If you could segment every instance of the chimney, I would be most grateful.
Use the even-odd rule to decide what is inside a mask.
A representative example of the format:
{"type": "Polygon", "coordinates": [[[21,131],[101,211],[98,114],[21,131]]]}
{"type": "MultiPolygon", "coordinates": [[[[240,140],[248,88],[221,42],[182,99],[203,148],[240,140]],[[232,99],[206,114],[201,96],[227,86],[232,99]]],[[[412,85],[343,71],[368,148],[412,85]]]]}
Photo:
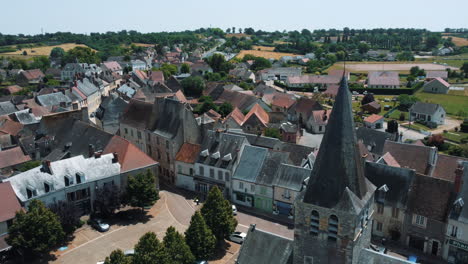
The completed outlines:
{"type": "Polygon", "coordinates": [[[113,153],[114,156],[112,160],[112,163],[117,163],[119,160],[118,153],[116,152],[113,153]]]}
{"type": "Polygon", "coordinates": [[[51,162],[49,160],[46,160],[42,161],[42,166],[41,171],[47,173],[52,174],[51,162]]]}
{"type": "Polygon", "coordinates": [[[255,231],[256,227],[256,224],[250,224],[250,228],[252,232],[255,231]]]}
{"type": "Polygon", "coordinates": [[[457,168],[455,171],[454,191],[457,193],[459,193],[461,186],[462,188],[463,182],[463,175],[464,173],[463,162],[460,162],[459,160],[457,168]]]}
{"type": "Polygon", "coordinates": [[[34,112],[32,110],[34,109],[30,108],[28,110],[29,114],[30,113],[34,112]]]}
{"type": "Polygon", "coordinates": [[[102,151],[98,151],[94,153],[94,158],[97,159],[101,157],[102,153],[102,151]]]}
{"type": "Polygon", "coordinates": [[[92,157],[94,155],[95,151],[94,146],[93,144],[89,144],[88,147],[88,151],[89,157],[92,157]]]}

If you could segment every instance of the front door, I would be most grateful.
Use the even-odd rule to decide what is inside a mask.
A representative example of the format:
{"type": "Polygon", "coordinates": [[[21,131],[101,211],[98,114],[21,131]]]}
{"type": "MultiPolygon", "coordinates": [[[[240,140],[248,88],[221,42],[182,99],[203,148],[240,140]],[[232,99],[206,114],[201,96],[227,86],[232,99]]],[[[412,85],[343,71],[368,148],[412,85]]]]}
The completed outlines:
{"type": "Polygon", "coordinates": [[[439,242],[435,241],[433,241],[432,244],[432,249],[431,254],[435,255],[439,254],[438,253],[439,242]]]}

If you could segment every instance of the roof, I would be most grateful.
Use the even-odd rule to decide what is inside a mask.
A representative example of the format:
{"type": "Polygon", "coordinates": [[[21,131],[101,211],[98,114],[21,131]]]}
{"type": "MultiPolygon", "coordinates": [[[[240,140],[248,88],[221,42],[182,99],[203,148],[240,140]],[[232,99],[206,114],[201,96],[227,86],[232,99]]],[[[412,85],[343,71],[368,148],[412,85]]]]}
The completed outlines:
{"type": "Polygon", "coordinates": [[[119,128],[120,123],[119,119],[127,107],[128,106],[128,102],[124,100],[116,94],[113,93],[104,99],[99,108],[96,115],[102,122],[104,127],[112,126],[115,127],[115,133],[119,128]]]}
{"type": "Polygon", "coordinates": [[[37,96],[36,99],[38,101],[41,106],[54,106],[59,105],[63,102],[68,104],[72,102],[69,97],[68,97],[64,94],[61,92],[55,92],[57,93],[46,94],[37,96]]]}
{"type": "Polygon", "coordinates": [[[287,78],[287,82],[290,84],[337,84],[340,82],[341,76],[331,75],[303,75],[301,76],[291,76],[287,78]]]}
{"type": "Polygon", "coordinates": [[[361,108],[366,109],[364,108],[370,107],[374,109],[381,109],[381,105],[377,102],[376,101],[372,101],[372,102],[362,105],[361,108]]]}
{"type": "Polygon", "coordinates": [[[270,149],[268,149],[268,152],[263,164],[262,168],[258,175],[256,179],[256,183],[261,185],[272,186],[274,179],[275,181],[276,174],[280,165],[284,163],[285,164],[289,164],[289,153],[270,149]]]}
{"type": "Polygon", "coordinates": [[[323,108],[318,101],[308,98],[302,97],[295,101],[297,102],[290,107],[298,113],[302,114],[304,119],[304,120],[308,120],[311,116],[312,115],[312,111],[317,110],[323,110],[323,108]]]}
{"type": "Polygon", "coordinates": [[[244,122],[243,120],[242,125],[248,121],[252,116],[256,116],[261,123],[266,127],[269,122],[269,116],[267,112],[257,103],[254,106],[245,117],[244,122]]]}
{"type": "Polygon", "coordinates": [[[6,88],[10,94],[12,94],[22,91],[22,87],[21,87],[17,85],[9,85],[11,86],[7,86],[6,88]]]}
{"type": "MultiPolygon", "coordinates": [[[[464,162],[460,167],[463,171],[463,175],[462,176],[460,190],[456,196],[455,201],[459,200],[457,199],[462,199],[465,204],[467,203],[468,199],[468,162],[464,162]]],[[[468,223],[468,205],[467,207],[466,205],[462,207],[460,212],[457,212],[452,206],[452,211],[450,214],[450,218],[466,223],[468,223]]]]}
{"type": "Polygon", "coordinates": [[[281,93],[275,93],[272,98],[272,100],[271,104],[275,106],[281,107],[286,109],[290,109],[288,108],[295,103],[294,96],[289,94],[281,93]]]}
{"type": "Polygon", "coordinates": [[[16,212],[21,210],[21,206],[10,183],[8,182],[2,182],[4,183],[0,183],[0,200],[2,201],[0,204],[0,222],[4,222],[11,219],[15,218],[16,212]]]}
{"type": "Polygon", "coordinates": [[[124,112],[121,118],[121,123],[134,127],[138,129],[145,129],[148,124],[150,116],[149,114],[152,110],[152,103],[131,99],[129,104],[127,108],[124,112]]]}
{"type": "Polygon", "coordinates": [[[427,71],[426,74],[426,78],[444,78],[444,79],[448,78],[448,72],[446,71],[427,71]]]}
{"type": "Polygon", "coordinates": [[[10,101],[6,101],[4,102],[0,102],[0,116],[4,115],[8,115],[14,112],[18,111],[18,110],[15,105],[11,102],[10,101]]]}
{"type": "Polygon", "coordinates": [[[415,175],[415,171],[410,169],[404,168],[398,168],[382,164],[370,162],[366,162],[365,169],[366,177],[378,188],[386,184],[389,190],[385,196],[385,202],[389,202],[396,207],[405,209],[407,206],[408,198],[410,194],[412,185],[415,175]]]}
{"type": "Polygon", "coordinates": [[[117,89],[117,91],[121,93],[126,95],[127,97],[132,98],[135,94],[136,93],[135,89],[132,88],[126,84],[123,84],[122,86],[117,89]]]}
{"type": "Polygon", "coordinates": [[[237,263],[242,264],[268,264],[272,263],[279,264],[286,264],[292,256],[293,246],[293,241],[289,239],[270,233],[255,228],[254,230],[250,228],[239,252],[237,263]]]}
{"type": "Polygon", "coordinates": [[[314,120],[315,124],[320,125],[326,125],[330,117],[332,110],[314,110],[316,111],[312,111],[312,116],[314,120]]]}
{"type": "Polygon", "coordinates": [[[370,123],[374,123],[383,119],[385,117],[375,114],[373,114],[369,116],[364,119],[364,122],[370,123]]]}
{"type": "Polygon", "coordinates": [[[215,110],[211,109],[207,112],[205,113],[211,118],[215,120],[219,119],[220,117],[221,119],[221,114],[217,113],[215,110]]]}
{"type": "Polygon", "coordinates": [[[31,159],[27,154],[26,156],[20,146],[6,150],[4,150],[0,151],[0,169],[9,167],[24,163],[31,160],[31,159]]]}
{"type": "Polygon", "coordinates": [[[39,69],[34,69],[30,70],[22,71],[20,74],[24,76],[27,80],[31,81],[39,79],[45,77],[44,73],[39,69]]]}
{"type": "MultiPolygon", "coordinates": [[[[455,156],[451,156],[443,154],[438,154],[437,159],[437,161],[433,172],[431,176],[436,178],[443,179],[454,182],[455,180],[455,172],[460,162],[468,162],[468,158],[457,157],[455,156]]],[[[465,201],[468,202],[468,200],[465,201]]]]}
{"type": "Polygon", "coordinates": [[[118,62],[114,61],[106,61],[108,62],[103,62],[104,66],[108,69],[112,71],[118,71],[122,70],[122,68],[120,64],[118,62]]]}
{"type": "Polygon", "coordinates": [[[76,173],[82,173],[85,177],[85,182],[94,181],[111,177],[120,174],[120,163],[113,163],[114,155],[110,154],[102,155],[98,158],[93,157],[85,159],[83,156],[78,156],[67,159],[56,161],[50,163],[51,173],[45,172],[42,165],[22,173],[18,174],[7,179],[5,181],[10,182],[18,199],[25,203],[28,199],[27,192],[28,187],[32,191],[36,190],[37,196],[30,198],[34,199],[43,195],[46,194],[44,183],[48,183],[49,185],[53,185],[53,190],[58,191],[66,187],[65,186],[64,177],[67,176],[74,180],[76,173]]]}
{"type": "Polygon", "coordinates": [[[289,153],[289,157],[293,165],[300,166],[305,158],[306,159],[307,159],[310,153],[314,152],[314,148],[313,148],[306,146],[296,144],[292,143],[282,142],[279,148],[279,150],[289,153]]]}
{"type": "Polygon", "coordinates": [[[419,174],[416,174],[412,190],[410,194],[408,207],[413,213],[424,216],[428,218],[442,222],[445,222],[448,214],[449,208],[451,204],[451,198],[454,187],[453,183],[448,181],[419,174]]]}
{"type": "Polygon", "coordinates": [[[364,145],[369,146],[371,147],[370,152],[373,153],[380,155],[384,154],[383,151],[384,145],[386,140],[391,140],[389,139],[393,138],[392,134],[385,132],[365,127],[359,127],[356,131],[356,135],[358,140],[362,140],[364,144],[364,145]]]}
{"type": "Polygon", "coordinates": [[[11,115],[14,115],[14,119],[24,125],[34,124],[39,123],[40,119],[34,115],[30,109],[25,109],[16,112],[13,114],[11,115]]]}
{"type": "Polygon", "coordinates": [[[244,147],[239,163],[235,172],[233,175],[233,179],[251,182],[255,182],[257,177],[261,170],[264,162],[267,156],[268,151],[266,148],[262,148],[248,145],[244,147]]]}
{"type": "Polygon", "coordinates": [[[150,71],[149,79],[154,82],[164,83],[164,75],[162,71],[152,71],[151,73],[150,71]]]}
{"type": "Polygon", "coordinates": [[[339,87],[340,86],[335,84],[331,84],[329,85],[328,85],[326,90],[322,93],[335,97],[337,95],[339,87]]]}
{"type": "Polygon", "coordinates": [[[251,134],[243,132],[241,129],[229,129],[227,133],[243,136],[247,139],[250,144],[255,146],[267,148],[272,149],[277,149],[281,146],[282,142],[278,139],[276,138],[266,137],[264,136],[251,134]]]}
{"type": "Polygon", "coordinates": [[[2,131],[4,134],[9,134],[13,136],[17,136],[19,132],[23,129],[24,126],[21,123],[17,122],[7,119],[3,120],[0,120],[0,135],[2,131]]]}
{"type": "Polygon", "coordinates": [[[243,145],[249,144],[244,136],[211,131],[207,131],[206,135],[203,140],[200,150],[203,151],[207,150],[208,154],[205,158],[203,155],[199,155],[198,158],[197,163],[205,164],[211,166],[218,167],[230,170],[234,164],[239,157],[240,151],[243,145]],[[219,151],[219,158],[213,157],[212,154],[218,153],[219,151]]]}
{"type": "Polygon", "coordinates": [[[369,72],[368,77],[368,85],[382,85],[399,86],[400,82],[398,72],[382,71],[384,72],[376,71],[374,72],[369,72]]]}
{"type": "Polygon", "coordinates": [[[88,78],[84,78],[83,80],[80,80],[76,82],[76,88],[87,97],[99,91],[99,88],[91,82],[88,78]]]}
{"type": "Polygon", "coordinates": [[[394,167],[401,167],[401,166],[389,152],[386,152],[381,158],[387,166],[388,165],[394,167]]]}
{"type": "Polygon", "coordinates": [[[195,163],[197,159],[200,152],[201,145],[198,144],[184,143],[181,147],[179,151],[176,155],[175,159],[178,161],[191,164],[195,163]]]}
{"type": "Polygon", "coordinates": [[[433,80],[426,84],[435,83],[439,83],[448,88],[450,87],[450,84],[443,79],[439,77],[435,77],[433,80]]]}
{"type": "Polygon", "coordinates": [[[342,199],[344,192],[346,192],[349,200],[352,194],[359,199],[363,199],[369,191],[370,186],[366,183],[364,175],[363,163],[358,149],[353,118],[351,98],[351,94],[348,87],[347,80],[343,78],[334,104],[333,111],[329,119],[327,126],[314,166],[309,182],[304,197],[304,202],[313,204],[324,207],[335,207],[342,199]]]}
{"type": "Polygon", "coordinates": [[[273,183],[274,186],[280,187],[296,191],[301,191],[303,187],[304,181],[310,176],[311,170],[303,167],[286,164],[281,164],[278,169],[273,183]]]}
{"type": "Polygon", "coordinates": [[[118,153],[118,161],[121,166],[121,172],[126,172],[138,169],[145,168],[156,165],[158,163],[155,161],[145,153],[124,138],[117,136],[113,136],[111,140],[108,143],[103,152],[103,154],[118,153]]]}
{"type": "Polygon", "coordinates": [[[436,147],[419,146],[419,145],[400,143],[386,140],[384,147],[383,154],[389,152],[400,165],[400,166],[416,170],[417,173],[428,175],[430,172],[433,166],[431,166],[431,155],[435,155],[437,151],[436,147]]]}
{"type": "Polygon", "coordinates": [[[224,122],[231,118],[239,125],[241,125],[244,119],[245,119],[245,115],[238,109],[240,108],[234,107],[233,111],[226,117],[224,122]]]}
{"type": "MultiPolygon", "coordinates": [[[[213,97],[216,101],[215,103],[220,103],[229,102],[234,107],[238,107],[241,111],[250,110],[254,105],[258,103],[262,103],[262,101],[256,97],[252,95],[247,94],[234,91],[226,90],[223,89],[222,92],[218,98],[216,99],[213,97]]],[[[268,108],[268,106],[265,107],[268,108]]]]}

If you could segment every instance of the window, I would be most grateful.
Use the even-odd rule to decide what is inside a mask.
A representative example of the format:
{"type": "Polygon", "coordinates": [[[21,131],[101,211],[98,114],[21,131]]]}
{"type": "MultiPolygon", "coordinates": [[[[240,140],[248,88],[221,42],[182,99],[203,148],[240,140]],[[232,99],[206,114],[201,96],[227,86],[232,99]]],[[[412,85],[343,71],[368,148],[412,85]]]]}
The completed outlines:
{"type": "Polygon", "coordinates": [[[240,188],[238,189],[243,189],[244,188],[243,183],[244,182],[239,182],[238,187],[240,188]]]}
{"type": "Polygon", "coordinates": [[[178,165],[178,173],[182,173],[182,166],[180,165],[178,165]]]}
{"type": "Polygon", "coordinates": [[[138,139],[141,139],[142,137],[141,133],[142,132],[138,131],[137,132],[138,139]]]}
{"type": "Polygon", "coordinates": [[[450,236],[457,238],[455,237],[457,237],[458,227],[453,225],[451,229],[450,236]]]}
{"type": "Polygon", "coordinates": [[[131,129],[130,131],[131,133],[132,138],[134,136],[133,129],[131,129]]]}
{"type": "Polygon", "coordinates": [[[398,218],[399,216],[399,208],[393,207],[392,210],[392,217],[394,218],[398,218]]]}
{"type": "Polygon", "coordinates": [[[170,141],[166,140],[166,149],[169,149],[169,142],[170,141]]]}
{"type": "Polygon", "coordinates": [[[169,154],[170,153],[166,152],[167,162],[170,163],[170,159],[169,154]]]}
{"type": "Polygon", "coordinates": [[[212,168],[210,168],[210,177],[213,178],[215,177],[214,169],[212,168]]]}
{"type": "Polygon", "coordinates": [[[64,178],[65,186],[69,186],[69,185],[73,184],[73,182],[72,177],[64,176],[64,178]]]}
{"type": "Polygon", "coordinates": [[[204,167],[203,166],[199,166],[199,174],[202,176],[206,175],[204,173],[204,167]]]}
{"type": "Polygon", "coordinates": [[[311,256],[304,256],[304,264],[313,264],[313,257],[311,256]]]}
{"type": "Polygon", "coordinates": [[[292,198],[291,197],[290,190],[286,189],[285,189],[283,194],[283,198],[288,199],[292,198]]]}
{"type": "Polygon", "coordinates": [[[251,192],[255,192],[255,185],[253,184],[251,184],[250,187],[251,192]]]}
{"type": "Polygon", "coordinates": [[[80,183],[85,182],[85,175],[81,172],[77,172],[76,175],[76,180],[77,184],[82,184],[80,183]]]}
{"type": "Polygon", "coordinates": [[[223,180],[223,172],[220,170],[218,170],[218,180],[223,180]]]}
{"type": "Polygon", "coordinates": [[[125,128],[124,129],[125,134],[128,134],[128,130],[129,129],[125,128]]]}
{"type": "Polygon", "coordinates": [[[44,183],[44,189],[45,193],[48,193],[50,190],[50,185],[48,183],[44,183]]]}
{"type": "Polygon", "coordinates": [[[193,168],[190,168],[189,171],[190,175],[193,176],[193,168]]]}
{"type": "Polygon", "coordinates": [[[383,227],[383,224],[381,222],[377,222],[376,229],[378,231],[382,231],[383,227]]]}
{"type": "Polygon", "coordinates": [[[225,172],[225,181],[229,181],[230,179],[230,177],[229,172],[225,172]]]}
{"type": "Polygon", "coordinates": [[[383,214],[384,210],[384,205],[380,203],[377,203],[377,211],[379,214],[383,214]]]}
{"type": "Polygon", "coordinates": [[[426,227],[426,217],[420,215],[414,214],[413,217],[413,224],[416,225],[417,225],[424,228],[426,227]]]}
{"type": "Polygon", "coordinates": [[[332,241],[336,241],[337,240],[338,228],[338,219],[336,215],[332,215],[329,217],[328,226],[328,240],[332,241]]]}
{"type": "Polygon", "coordinates": [[[323,131],[322,130],[322,126],[319,126],[319,132],[323,131]]]}
{"type": "Polygon", "coordinates": [[[26,190],[28,199],[32,198],[33,196],[33,191],[28,188],[26,190]]]}
{"type": "Polygon", "coordinates": [[[262,195],[266,195],[267,190],[266,187],[262,186],[260,190],[260,192],[262,195]]]}
{"type": "Polygon", "coordinates": [[[314,210],[313,210],[311,214],[310,232],[311,235],[317,236],[319,231],[319,215],[318,211],[314,210]]]}

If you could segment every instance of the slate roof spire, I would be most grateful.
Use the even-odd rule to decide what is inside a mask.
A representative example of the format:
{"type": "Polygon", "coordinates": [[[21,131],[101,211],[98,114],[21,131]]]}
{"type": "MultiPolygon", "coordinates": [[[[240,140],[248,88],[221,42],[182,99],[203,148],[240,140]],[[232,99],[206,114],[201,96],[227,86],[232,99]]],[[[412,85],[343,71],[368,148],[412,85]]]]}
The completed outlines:
{"type": "Polygon", "coordinates": [[[344,193],[347,188],[361,200],[367,192],[367,185],[364,178],[363,162],[360,156],[356,138],[355,128],[353,118],[351,96],[345,76],[343,76],[336,98],[319,151],[303,200],[306,203],[310,203],[318,206],[330,208],[338,204],[344,193]]]}

